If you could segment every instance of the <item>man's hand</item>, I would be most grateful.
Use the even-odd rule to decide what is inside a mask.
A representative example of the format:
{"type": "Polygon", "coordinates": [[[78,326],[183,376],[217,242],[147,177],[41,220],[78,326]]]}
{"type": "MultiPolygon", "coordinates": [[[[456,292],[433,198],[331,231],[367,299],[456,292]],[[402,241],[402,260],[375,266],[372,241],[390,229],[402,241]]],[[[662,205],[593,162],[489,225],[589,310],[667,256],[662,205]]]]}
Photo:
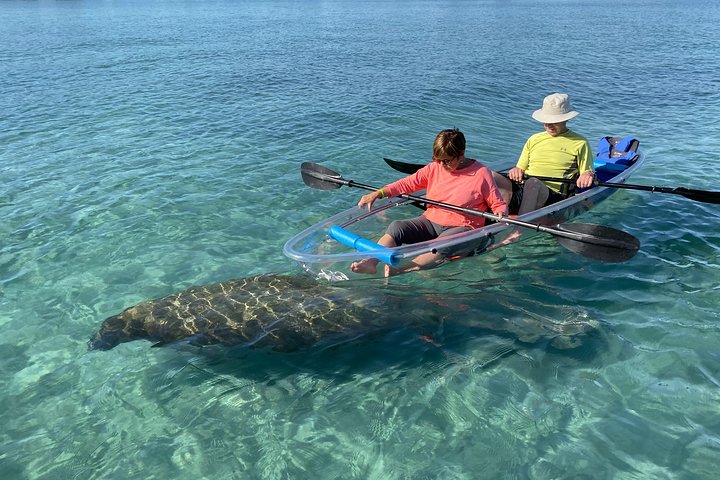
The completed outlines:
{"type": "Polygon", "coordinates": [[[522,182],[524,178],[524,170],[523,170],[518,167],[513,167],[508,173],[508,178],[513,181],[518,182],[522,182]]]}
{"type": "Polygon", "coordinates": [[[594,172],[586,171],[581,174],[578,178],[576,182],[578,188],[588,188],[592,186],[595,178],[594,172]]]}

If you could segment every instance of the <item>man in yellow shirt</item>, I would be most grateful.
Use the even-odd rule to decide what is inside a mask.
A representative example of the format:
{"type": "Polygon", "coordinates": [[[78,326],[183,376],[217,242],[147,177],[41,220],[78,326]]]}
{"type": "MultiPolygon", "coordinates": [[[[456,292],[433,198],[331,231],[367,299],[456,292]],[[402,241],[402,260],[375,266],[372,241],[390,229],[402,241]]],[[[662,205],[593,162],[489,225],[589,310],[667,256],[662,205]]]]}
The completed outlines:
{"type": "Polygon", "coordinates": [[[544,125],[545,130],[530,137],[525,144],[515,167],[508,172],[507,177],[494,172],[494,179],[505,201],[510,206],[510,213],[523,214],[564,199],[569,195],[568,184],[557,182],[544,182],[532,177],[537,176],[577,178],[576,184],[578,188],[587,188],[593,185],[594,175],[590,146],[586,138],[568,129],[566,123],[579,114],[571,109],[569,95],[562,93],[554,93],[544,98],[542,108],[533,112],[532,117],[544,125]],[[525,175],[530,177],[523,182],[525,175]]]}

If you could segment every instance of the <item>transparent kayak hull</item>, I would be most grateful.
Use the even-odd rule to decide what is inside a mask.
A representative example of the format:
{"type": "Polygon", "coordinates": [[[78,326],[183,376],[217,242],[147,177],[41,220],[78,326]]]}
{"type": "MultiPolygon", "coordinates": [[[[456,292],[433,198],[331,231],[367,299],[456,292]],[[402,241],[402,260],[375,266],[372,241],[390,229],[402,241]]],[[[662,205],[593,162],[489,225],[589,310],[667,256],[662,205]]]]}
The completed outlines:
{"type": "MultiPolygon", "coordinates": [[[[351,263],[367,258],[387,258],[387,250],[380,256],[377,251],[357,251],[334,239],[328,233],[332,227],[340,227],[345,231],[373,242],[379,239],[393,220],[411,218],[419,215],[423,212],[409,200],[396,198],[378,201],[370,212],[356,206],[332,216],[306,229],[289,239],[284,246],[284,254],[299,263],[304,270],[320,279],[334,282],[373,277],[381,277],[385,275],[384,263],[380,263],[375,274],[357,274],[350,270],[351,263]]],[[[442,252],[471,252],[471,255],[461,255],[469,262],[472,258],[510,243],[507,237],[520,228],[524,233],[519,238],[524,240],[538,234],[534,230],[501,223],[491,223],[481,228],[420,243],[404,245],[390,249],[394,265],[394,271],[401,273],[413,271],[413,259],[423,254],[442,252]]],[[[549,226],[565,223],[588,211],[615,193],[619,189],[597,186],[556,203],[518,217],[521,221],[549,226]]],[[[638,151],[638,158],[631,166],[606,182],[625,183],[644,162],[644,155],[638,151]]],[[[435,268],[460,258],[440,255],[437,262],[425,268],[435,268]]]]}

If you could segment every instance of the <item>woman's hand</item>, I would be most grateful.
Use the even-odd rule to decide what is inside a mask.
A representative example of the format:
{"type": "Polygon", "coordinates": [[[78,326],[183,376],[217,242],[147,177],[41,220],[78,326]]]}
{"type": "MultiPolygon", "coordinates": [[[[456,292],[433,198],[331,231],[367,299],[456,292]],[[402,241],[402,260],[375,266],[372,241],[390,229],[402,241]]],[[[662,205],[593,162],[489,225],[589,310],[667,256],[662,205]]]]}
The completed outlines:
{"type": "Polygon", "coordinates": [[[496,212],[492,212],[500,219],[501,219],[508,216],[509,214],[509,210],[507,206],[504,209],[496,212]]]}
{"type": "Polygon", "coordinates": [[[382,189],[371,192],[371,193],[362,196],[358,204],[359,207],[362,208],[367,205],[368,210],[371,210],[374,203],[378,198],[384,198],[384,193],[382,189]]]}

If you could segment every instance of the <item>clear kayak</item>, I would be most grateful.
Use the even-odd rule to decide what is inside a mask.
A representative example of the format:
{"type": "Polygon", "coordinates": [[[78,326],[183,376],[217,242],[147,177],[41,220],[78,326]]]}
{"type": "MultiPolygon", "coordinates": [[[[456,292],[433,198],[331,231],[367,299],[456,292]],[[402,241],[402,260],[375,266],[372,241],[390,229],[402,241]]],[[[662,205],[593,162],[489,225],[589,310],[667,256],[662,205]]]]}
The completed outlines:
{"type": "MultiPolygon", "coordinates": [[[[356,206],[332,216],[308,228],[289,239],[284,246],[284,254],[299,263],[304,270],[320,279],[335,282],[386,275],[382,263],[393,265],[393,272],[401,273],[416,271],[412,260],[423,254],[465,251],[461,256],[442,256],[432,267],[438,267],[461,258],[473,257],[512,243],[518,229],[516,225],[500,222],[488,222],[484,227],[424,242],[389,248],[379,246],[375,243],[393,220],[415,217],[422,213],[417,202],[412,199],[397,197],[376,202],[372,210],[362,209],[356,206]],[[381,261],[375,274],[362,274],[351,272],[350,264],[365,258],[376,258],[381,261]]],[[[543,229],[548,225],[556,226],[547,229],[562,235],[563,224],[589,210],[615,193],[618,188],[595,186],[558,202],[510,220],[527,227],[529,223],[543,229]]],[[[627,161],[615,162],[608,158],[596,159],[595,163],[596,175],[601,182],[623,184],[644,163],[644,156],[637,148],[638,143],[635,139],[632,154],[627,161]]],[[[519,239],[525,240],[544,230],[523,228],[519,239]]],[[[344,185],[366,187],[360,184],[341,179],[344,185]]],[[[624,139],[605,137],[615,144],[624,139]]]]}

